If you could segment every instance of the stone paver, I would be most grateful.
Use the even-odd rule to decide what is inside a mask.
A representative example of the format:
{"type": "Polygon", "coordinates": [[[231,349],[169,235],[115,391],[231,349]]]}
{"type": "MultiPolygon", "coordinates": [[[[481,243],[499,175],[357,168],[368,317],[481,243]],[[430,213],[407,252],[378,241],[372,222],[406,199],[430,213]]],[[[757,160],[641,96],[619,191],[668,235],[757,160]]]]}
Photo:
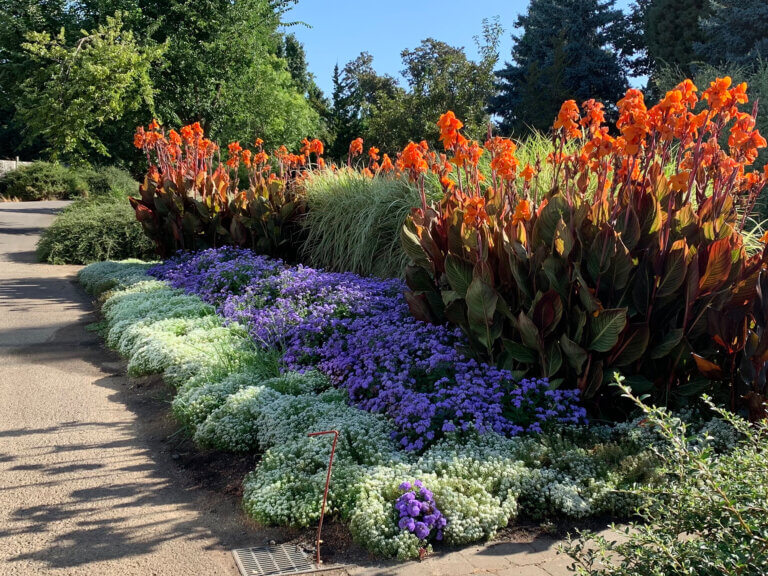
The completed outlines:
{"type": "Polygon", "coordinates": [[[570,558],[557,552],[558,540],[550,538],[537,538],[529,542],[492,542],[484,545],[472,546],[459,550],[432,556],[421,562],[412,562],[401,564],[382,565],[375,567],[362,567],[346,568],[350,576],[455,576],[476,575],[515,576],[564,576],[572,573],[567,569],[571,562],[570,558]]]}

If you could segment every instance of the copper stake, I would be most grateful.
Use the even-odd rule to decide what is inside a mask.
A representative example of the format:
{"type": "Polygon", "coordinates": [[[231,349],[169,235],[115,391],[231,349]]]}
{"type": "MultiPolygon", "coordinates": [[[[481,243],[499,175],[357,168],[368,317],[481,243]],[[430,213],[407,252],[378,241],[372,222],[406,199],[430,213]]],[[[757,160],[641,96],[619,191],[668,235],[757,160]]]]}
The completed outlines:
{"type": "Polygon", "coordinates": [[[339,432],[335,430],[330,430],[307,434],[309,437],[313,437],[323,435],[332,434],[334,435],[328,468],[324,493],[316,541],[316,562],[318,566],[322,563],[320,554],[321,534],[328,493],[333,461],[338,438],[339,436],[339,432]]]}

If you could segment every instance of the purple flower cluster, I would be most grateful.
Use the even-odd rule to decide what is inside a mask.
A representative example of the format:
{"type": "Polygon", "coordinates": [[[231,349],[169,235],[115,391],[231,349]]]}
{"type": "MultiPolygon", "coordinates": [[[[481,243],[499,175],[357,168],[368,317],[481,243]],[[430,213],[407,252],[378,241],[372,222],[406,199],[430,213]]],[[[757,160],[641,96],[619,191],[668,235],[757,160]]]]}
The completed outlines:
{"type": "Polygon", "coordinates": [[[300,266],[283,269],[277,274],[256,279],[239,295],[229,298],[222,308],[223,315],[249,327],[249,331],[256,341],[264,346],[297,341],[311,334],[323,334],[332,320],[368,314],[375,310],[383,310],[399,298],[403,288],[400,282],[368,279],[348,273],[331,273],[300,266]]]}
{"type": "Polygon", "coordinates": [[[427,489],[420,480],[415,480],[412,484],[406,481],[399,485],[399,489],[404,492],[396,501],[395,507],[399,514],[398,526],[402,531],[406,530],[416,535],[420,540],[425,541],[429,538],[433,530],[435,531],[435,539],[439,541],[443,539],[443,530],[447,524],[447,520],[437,508],[434,499],[433,493],[427,489]]]}
{"type": "Polygon", "coordinates": [[[176,256],[149,269],[148,274],[156,278],[164,280],[174,287],[196,295],[208,303],[220,306],[232,295],[238,294],[257,279],[275,274],[284,268],[281,261],[256,254],[250,250],[233,247],[224,247],[196,252],[179,252],[176,256]]]}
{"type": "Polygon", "coordinates": [[[213,303],[225,318],[245,324],[256,342],[265,347],[281,346],[285,368],[292,370],[318,369],[348,391],[351,402],[364,410],[386,414],[394,422],[400,444],[407,450],[422,450],[447,433],[475,430],[480,433],[491,431],[510,436],[524,432],[540,432],[546,423],[581,423],[586,417],[584,409],[578,406],[578,391],[550,390],[547,379],[534,379],[515,382],[510,372],[465,357],[458,351],[463,342],[461,330],[424,323],[413,318],[403,296],[403,285],[400,281],[365,278],[349,273],[333,273],[300,266],[288,266],[237,248],[223,248],[179,256],[150,270],[153,275],[213,303]]]}

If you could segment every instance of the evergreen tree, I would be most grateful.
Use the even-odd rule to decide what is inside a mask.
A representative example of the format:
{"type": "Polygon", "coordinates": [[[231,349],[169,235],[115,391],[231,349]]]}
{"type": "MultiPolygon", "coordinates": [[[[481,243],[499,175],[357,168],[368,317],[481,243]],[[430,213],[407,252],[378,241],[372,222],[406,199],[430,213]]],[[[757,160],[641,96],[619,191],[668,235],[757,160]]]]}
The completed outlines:
{"type": "Polygon", "coordinates": [[[626,16],[624,26],[618,43],[622,55],[625,59],[629,75],[633,77],[652,76],[654,72],[654,62],[649,53],[647,43],[647,35],[648,13],[652,0],[635,0],[629,7],[629,12],[626,16]]]}
{"type": "Polygon", "coordinates": [[[696,58],[693,46],[702,39],[701,20],[707,13],[709,0],[651,0],[650,4],[647,9],[645,34],[648,53],[656,70],[661,65],[679,68],[685,74],[690,76],[693,72],[693,64],[696,58]]]}
{"type": "Polygon", "coordinates": [[[521,132],[530,128],[545,130],[549,128],[563,100],[574,99],[578,102],[593,98],[609,103],[616,102],[627,86],[626,72],[622,66],[621,56],[616,49],[618,34],[617,28],[623,25],[624,15],[614,7],[615,0],[532,0],[527,12],[518,17],[515,26],[522,30],[512,50],[512,61],[497,73],[498,95],[491,100],[490,111],[502,118],[501,127],[503,132],[521,132]]]}
{"type": "Polygon", "coordinates": [[[700,59],[712,65],[732,64],[745,66],[752,70],[760,59],[768,59],[768,2],[764,0],[711,0],[711,15],[701,23],[703,40],[696,45],[696,52],[700,59]]]}
{"type": "Polygon", "coordinates": [[[288,70],[299,92],[303,94],[307,93],[311,79],[311,75],[308,71],[305,51],[303,46],[293,34],[287,34],[280,46],[278,56],[285,58],[288,70]]]}
{"type": "Polygon", "coordinates": [[[355,138],[365,136],[371,114],[384,100],[398,97],[403,92],[394,78],[388,75],[379,76],[373,67],[373,58],[369,53],[363,52],[355,59],[346,64],[342,70],[335,66],[333,81],[334,86],[332,98],[332,124],[335,131],[335,140],[329,150],[331,157],[338,159],[346,157],[349,144],[355,138]]]}

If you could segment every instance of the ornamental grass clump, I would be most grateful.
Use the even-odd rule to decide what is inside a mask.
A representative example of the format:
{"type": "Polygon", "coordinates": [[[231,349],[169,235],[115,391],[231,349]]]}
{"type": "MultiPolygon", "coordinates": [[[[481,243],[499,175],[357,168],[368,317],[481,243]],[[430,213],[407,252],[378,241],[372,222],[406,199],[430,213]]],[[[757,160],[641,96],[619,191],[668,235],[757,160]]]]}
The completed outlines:
{"type": "Polygon", "coordinates": [[[405,276],[410,290],[406,296],[415,317],[438,324],[447,322],[460,327],[473,356],[510,370],[515,377],[547,377],[552,386],[576,386],[585,402],[610,411],[614,407],[602,385],[616,369],[628,375],[635,390],[651,393],[655,402],[682,403],[713,387],[734,408],[747,409],[754,418],[764,414],[766,361],[768,357],[766,250],[748,255],[744,232],[747,218],[768,178],[768,169],[750,170],[765,140],[755,128],[756,107],[744,112],[746,85],[731,86],[731,78],[721,78],[700,93],[689,79],[667,93],[657,105],[647,108],[642,93],[631,88],[617,104],[618,114],[614,132],[605,124],[602,104],[589,100],[580,109],[574,101],[565,101],[553,126],[553,153],[524,166],[517,160],[514,141],[492,136],[482,145],[461,135],[462,123],[449,111],[438,122],[444,154],[411,142],[398,157],[398,164],[422,189],[426,172],[439,175],[445,195],[439,203],[428,202],[425,193],[402,229],[403,246],[412,260],[405,276]],[[483,176],[478,167],[481,156],[490,156],[490,177],[483,176]]]}
{"type": "MultiPolygon", "coordinates": [[[[357,170],[313,170],[302,183],[307,197],[307,211],[304,222],[306,237],[301,252],[302,261],[310,266],[338,272],[353,272],[360,275],[387,278],[401,277],[408,260],[399,240],[399,231],[411,209],[420,203],[418,189],[405,177],[379,171],[372,178],[357,170]]],[[[439,200],[441,190],[436,181],[426,188],[431,199],[439,200]]]]}

